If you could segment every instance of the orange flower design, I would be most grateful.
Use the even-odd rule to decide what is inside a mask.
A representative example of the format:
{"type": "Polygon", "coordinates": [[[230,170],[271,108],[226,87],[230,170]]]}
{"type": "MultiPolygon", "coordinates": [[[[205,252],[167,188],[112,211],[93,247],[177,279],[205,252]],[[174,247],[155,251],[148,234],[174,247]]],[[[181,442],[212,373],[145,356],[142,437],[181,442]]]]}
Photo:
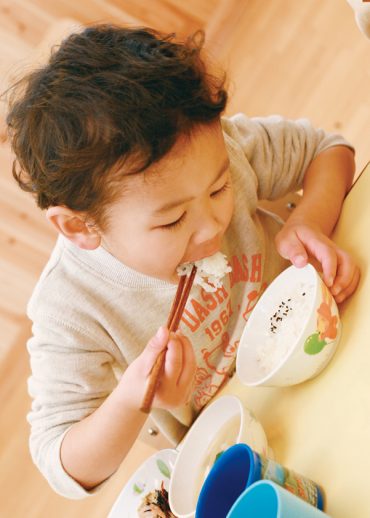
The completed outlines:
{"type": "Polygon", "coordinates": [[[323,283],[322,288],[323,301],[317,311],[317,323],[319,335],[319,340],[331,339],[335,339],[337,335],[337,330],[338,318],[336,315],[332,315],[331,310],[333,299],[327,287],[323,283]]]}
{"type": "Polygon", "coordinates": [[[317,323],[319,334],[319,339],[323,340],[327,338],[330,339],[335,339],[337,335],[337,329],[338,317],[331,314],[331,309],[327,303],[323,302],[320,306],[317,311],[317,323]]]}

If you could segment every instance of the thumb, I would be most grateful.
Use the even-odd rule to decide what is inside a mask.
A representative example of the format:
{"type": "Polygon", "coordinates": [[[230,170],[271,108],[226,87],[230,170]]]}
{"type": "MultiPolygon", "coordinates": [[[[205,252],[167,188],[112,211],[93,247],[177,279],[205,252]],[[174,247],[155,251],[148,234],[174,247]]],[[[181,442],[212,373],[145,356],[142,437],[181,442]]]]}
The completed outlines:
{"type": "Polygon", "coordinates": [[[158,356],[167,346],[169,338],[169,330],[165,326],[161,326],[158,330],[156,334],[150,339],[147,345],[143,351],[142,356],[145,362],[146,370],[149,372],[151,369],[158,356]]]}
{"type": "Polygon", "coordinates": [[[307,252],[303,244],[295,233],[284,238],[280,239],[277,245],[278,252],[282,257],[291,261],[294,266],[298,267],[302,267],[306,265],[308,261],[308,257],[307,252]]]}

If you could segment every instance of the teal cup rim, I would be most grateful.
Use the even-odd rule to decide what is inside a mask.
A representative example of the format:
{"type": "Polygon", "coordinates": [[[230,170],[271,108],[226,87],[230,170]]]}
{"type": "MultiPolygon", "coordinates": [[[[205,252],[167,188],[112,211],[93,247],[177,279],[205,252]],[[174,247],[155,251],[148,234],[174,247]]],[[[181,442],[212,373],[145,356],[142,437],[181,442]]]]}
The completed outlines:
{"type": "MultiPolygon", "coordinates": [[[[266,498],[271,498],[272,509],[271,510],[273,514],[270,516],[276,518],[280,518],[284,517],[281,513],[285,510],[282,507],[282,499],[285,493],[288,497],[288,498],[293,499],[302,506],[302,510],[305,508],[310,509],[310,516],[314,514],[323,518],[330,518],[330,516],[321,509],[310,504],[306,501],[286,490],[285,488],[273,481],[268,479],[261,479],[254,483],[243,491],[236,500],[226,516],[226,518],[237,518],[240,514],[234,514],[242,512],[244,517],[245,510],[242,508],[240,509],[248,495],[255,495],[257,491],[263,491],[264,503],[266,502],[266,498]]],[[[264,511],[267,509],[261,509],[264,511]]]]}
{"type": "Polygon", "coordinates": [[[255,482],[246,488],[239,496],[227,514],[226,518],[233,518],[233,515],[238,509],[242,504],[243,500],[247,497],[245,496],[255,492],[257,487],[262,485],[264,487],[270,486],[272,489],[270,493],[274,499],[274,503],[276,506],[276,518],[279,518],[279,513],[281,513],[281,497],[279,491],[275,489],[278,487],[283,488],[274,482],[264,479],[262,479],[255,482]]]}

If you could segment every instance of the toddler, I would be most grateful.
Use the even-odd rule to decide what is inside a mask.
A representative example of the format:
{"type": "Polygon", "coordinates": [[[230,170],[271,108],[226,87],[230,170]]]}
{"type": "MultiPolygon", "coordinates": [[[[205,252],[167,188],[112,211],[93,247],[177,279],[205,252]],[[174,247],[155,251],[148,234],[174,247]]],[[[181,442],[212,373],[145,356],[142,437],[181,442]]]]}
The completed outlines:
{"type": "Polygon", "coordinates": [[[234,371],[236,351],[245,322],[267,284],[291,262],[300,268],[312,259],[321,265],[324,280],[339,303],[356,289],[360,273],[349,255],[329,239],[354,175],[353,150],[342,137],[316,129],[306,120],[289,121],[281,117],[249,118],[245,115],[223,116],[227,101],[224,78],[212,74],[203,57],[201,33],[183,42],[149,29],[98,25],[69,36],[51,56],[48,63],[15,84],[7,121],[15,159],[12,171],[21,188],[31,192],[60,236],[29,302],[28,313],[33,322],[33,334],[28,343],[32,372],[28,387],[33,400],[29,421],[31,425],[30,448],[34,461],[56,492],[78,499],[96,491],[116,470],[134,442],[146,418],[140,410],[149,372],[159,352],[167,346],[163,376],[154,400],[152,414],[162,431],[175,442],[179,441],[202,408],[234,371]],[[227,256],[232,270],[214,294],[194,285],[178,333],[170,333],[164,325],[179,281],[175,270],[181,263],[199,260],[220,251],[227,256]],[[259,199],[275,199],[303,187],[303,200],[283,225],[279,219],[258,209],[259,199]]]}

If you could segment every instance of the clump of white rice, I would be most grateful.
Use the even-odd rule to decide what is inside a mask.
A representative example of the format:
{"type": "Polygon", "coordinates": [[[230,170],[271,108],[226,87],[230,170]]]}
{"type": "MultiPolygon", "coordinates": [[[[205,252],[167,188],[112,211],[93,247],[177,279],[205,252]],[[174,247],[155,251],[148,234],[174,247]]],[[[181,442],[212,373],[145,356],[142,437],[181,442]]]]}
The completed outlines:
{"type": "Polygon", "coordinates": [[[228,262],[226,256],[220,252],[216,252],[218,253],[195,262],[182,263],[177,269],[178,276],[189,275],[194,265],[197,267],[196,275],[193,283],[202,287],[206,292],[214,292],[219,288],[223,286],[221,280],[229,271],[230,273],[232,269],[228,262]]]}
{"type": "Polygon", "coordinates": [[[311,306],[314,293],[314,284],[301,283],[291,291],[287,291],[286,295],[283,295],[269,314],[266,313],[266,328],[261,337],[261,342],[257,347],[257,361],[263,374],[267,374],[280,364],[287,355],[296,342],[301,333],[311,306]]]}

